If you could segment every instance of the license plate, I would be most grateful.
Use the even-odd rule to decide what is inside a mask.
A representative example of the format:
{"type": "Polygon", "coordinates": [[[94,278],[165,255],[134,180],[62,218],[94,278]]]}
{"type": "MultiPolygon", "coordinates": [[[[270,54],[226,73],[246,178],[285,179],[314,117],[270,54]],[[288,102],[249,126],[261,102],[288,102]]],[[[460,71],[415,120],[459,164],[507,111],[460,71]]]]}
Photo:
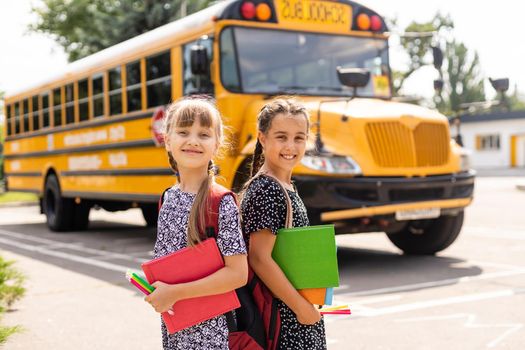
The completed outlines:
{"type": "Polygon", "coordinates": [[[404,210],[396,211],[395,216],[397,221],[410,220],[425,219],[429,219],[436,218],[440,216],[440,208],[431,208],[427,209],[422,209],[404,210]]]}

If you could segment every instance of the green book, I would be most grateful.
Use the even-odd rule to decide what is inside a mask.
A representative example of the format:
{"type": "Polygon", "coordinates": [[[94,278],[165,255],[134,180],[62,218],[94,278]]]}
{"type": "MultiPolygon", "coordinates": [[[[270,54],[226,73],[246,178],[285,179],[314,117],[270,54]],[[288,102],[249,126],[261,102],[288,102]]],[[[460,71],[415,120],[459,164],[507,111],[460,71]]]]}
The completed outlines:
{"type": "Polygon", "coordinates": [[[339,282],[334,225],[320,225],[283,229],[278,230],[276,241],[272,253],[273,258],[283,271],[289,280],[296,289],[337,287],[339,282]]]}

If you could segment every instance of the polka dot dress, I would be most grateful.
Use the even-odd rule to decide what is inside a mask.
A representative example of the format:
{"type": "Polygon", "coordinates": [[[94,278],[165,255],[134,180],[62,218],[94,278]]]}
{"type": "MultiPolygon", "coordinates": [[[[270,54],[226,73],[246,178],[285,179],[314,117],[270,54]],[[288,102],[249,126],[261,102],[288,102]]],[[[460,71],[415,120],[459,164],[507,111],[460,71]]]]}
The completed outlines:
{"type": "MultiPolygon", "coordinates": [[[[187,227],[190,211],[196,194],[184,192],[175,186],[165,193],[162,207],[159,213],[157,239],[154,250],[155,258],[169,254],[187,246],[187,227]]],[[[228,329],[225,315],[221,315],[170,335],[161,318],[161,326],[163,349],[168,350],[182,349],[187,350],[191,349],[208,350],[228,350],[228,329]]],[[[242,254],[246,254],[246,248],[241,233],[239,211],[234,199],[230,196],[224,196],[221,201],[219,207],[219,231],[217,237],[217,244],[222,255],[227,256],[242,254]]]]}
{"type": "MultiPolygon", "coordinates": [[[[272,233],[277,234],[278,229],[283,228],[285,224],[287,206],[285,196],[280,186],[273,178],[262,175],[253,181],[246,190],[241,205],[242,225],[245,236],[249,241],[249,234],[263,229],[269,229],[272,233]]],[[[303,325],[299,323],[293,311],[280,300],[278,303],[281,317],[281,330],[278,348],[288,350],[309,349],[326,349],[326,339],[324,323],[323,319],[314,325],[303,325]]],[[[306,209],[302,201],[295,191],[287,191],[292,202],[293,220],[293,227],[300,227],[309,225],[306,209]]]]}

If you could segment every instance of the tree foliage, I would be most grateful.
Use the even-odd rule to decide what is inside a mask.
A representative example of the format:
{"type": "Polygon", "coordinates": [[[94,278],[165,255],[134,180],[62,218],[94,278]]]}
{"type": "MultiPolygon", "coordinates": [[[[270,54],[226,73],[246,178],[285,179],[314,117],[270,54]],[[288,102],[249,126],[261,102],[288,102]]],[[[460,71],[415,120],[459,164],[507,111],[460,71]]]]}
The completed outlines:
{"type": "Polygon", "coordinates": [[[454,22],[450,17],[437,13],[430,22],[413,22],[405,28],[405,33],[413,33],[409,36],[401,36],[400,43],[409,58],[409,62],[406,69],[402,71],[394,72],[394,91],[397,95],[401,90],[407,78],[423,66],[432,65],[432,46],[436,46],[443,50],[443,63],[440,74],[444,82],[444,88],[434,96],[434,104],[441,112],[449,115],[460,110],[460,105],[464,103],[484,101],[485,95],[483,82],[484,78],[481,71],[479,55],[474,51],[470,51],[465,44],[458,41],[453,37],[454,22]]]}
{"type": "MultiPolygon", "coordinates": [[[[424,35],[420,36],[402,36],[399,40],[409,59],[407,70],[394,72],[394,93],[398,94],[407,78],[411,76],[416,71],[422,67],[433,63],[430,54],[432,45],[436,45],[436,38],[449,32],[454,28],[454,24],[450,16],[444,16],[438,12],[431,21],[420,23],[414,21],[405,28],[405,33],[420,33],[424,35]]],[[[397,25],[396,20],[391,23],[397,25]]]]}
{"type": "Polygon", "coordinates": [[[73,61],[89,55],[175,20],[181,17],[182,4],[186,3],[186,13],[190,14],[208,6],[214,1],[208,0],[72,0],[43,0],[42,7],[33,7],[32,11],[37,14],[37,21],[29,26],[30,31],[47,34],[60,44],[68,55],[69,61],[73,61]]]}
{"type": "Polygon", "coordinates": [[[450,41],[452,42],[447,42],[444,54],[446,65],[444,68],[443,77],[445,84],[443,91],[435,96],[436,107],[442,112],[449,115],[460,111],[460,106],[465,103],[485,101],[484,78],[481,71],[477,52],[470,53],[466,46],[462,43],[455,40],[450,41]]]}

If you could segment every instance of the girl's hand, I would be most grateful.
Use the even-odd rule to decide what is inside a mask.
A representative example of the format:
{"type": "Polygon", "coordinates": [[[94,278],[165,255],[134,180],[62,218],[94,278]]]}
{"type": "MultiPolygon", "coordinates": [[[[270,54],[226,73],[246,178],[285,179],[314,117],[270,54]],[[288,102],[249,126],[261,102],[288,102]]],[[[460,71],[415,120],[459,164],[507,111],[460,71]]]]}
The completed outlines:
{"type": "Polygon", "coordinates": [[[161,282],[157,281],[151,285],[156,288],[151,294],[145,297],[145,301],[149,303],[155,310],[157,312],[161,313],[166,312],[170,312],[172,315],[171,307],[180,299],[180,293],[178,289],[177,285],[171,285],[161,282]]]}
{"type": "Polygon", "coordinates": [[[303,324],[304,325],[312,325],[320,321],[321,319],[321,315],[317,308],[313,305],[308,302],[306,302],[296,314],[299,323],[303,324]]]}

